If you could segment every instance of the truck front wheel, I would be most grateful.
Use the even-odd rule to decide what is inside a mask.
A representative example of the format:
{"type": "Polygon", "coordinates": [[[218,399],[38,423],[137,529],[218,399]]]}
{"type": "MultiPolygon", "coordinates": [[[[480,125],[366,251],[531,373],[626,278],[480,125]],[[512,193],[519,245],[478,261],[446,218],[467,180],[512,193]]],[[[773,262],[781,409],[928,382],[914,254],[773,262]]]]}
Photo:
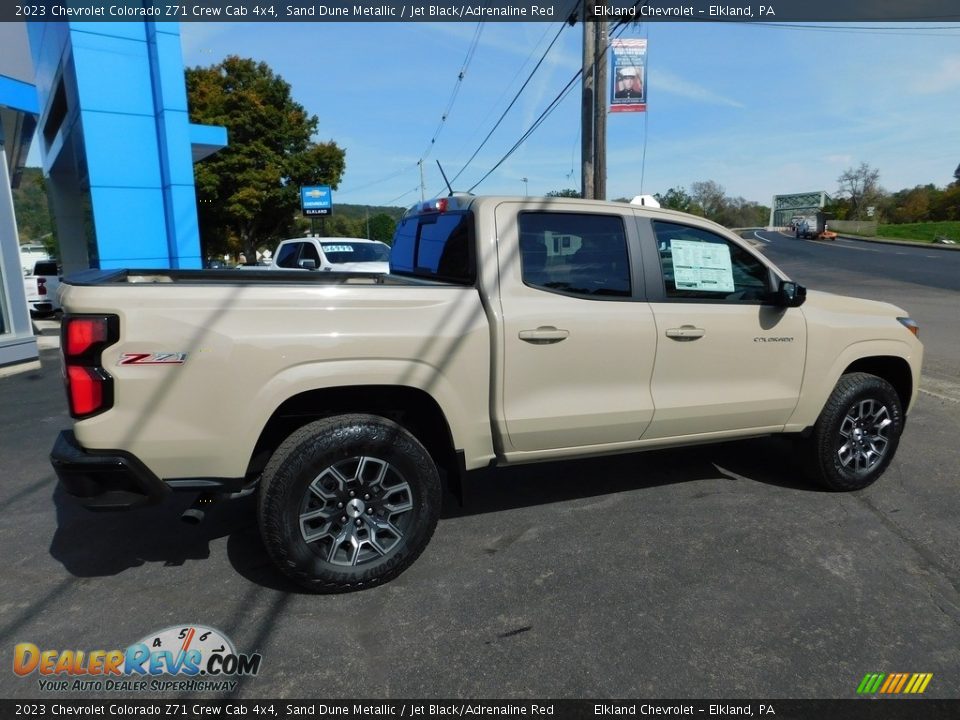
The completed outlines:
{"type": "Polygon", "coordinates": [[[437,467],[422,444],[400,425],[379,416],[357,414],[337,416],[313,422],[294,432],[279,446],[264,470],[259,493],[259,524],[265,548],[278,569],[302,586],[316,592],[347,592],[390,581],[413,563],[429,542],[440,514],[441,490],[437,467]]]}
{"type": "Polygon", "coordinates": [[[870,485],[883,473],[895,454],[903,427],[902,410],[899,396],[888,382],[877,376],[860,372],[842,375],[813,428],[812,436],[805,441],[809,473],[814,480],[830,490],[839,491],[859,490],[870,485]]]}

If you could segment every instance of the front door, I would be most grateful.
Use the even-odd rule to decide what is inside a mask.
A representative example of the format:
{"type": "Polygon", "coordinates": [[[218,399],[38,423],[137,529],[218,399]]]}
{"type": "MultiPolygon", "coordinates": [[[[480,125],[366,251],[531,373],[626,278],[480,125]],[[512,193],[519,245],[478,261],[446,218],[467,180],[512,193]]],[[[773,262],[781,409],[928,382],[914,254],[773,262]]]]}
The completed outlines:
{"type": "Polygon", "coordinates": [[[652,233],[644,232],[643,242],[655,242],[663,281],[663,288],[648,288],[658,336],[657,354],[651,385],[656,412],[644,439],[758,429],[773,429],[786,423],[798,401],[805,359],[806,325],[802,310],[768,304],[776,277],[763,261],[746,248],[706,229],[677,223],[652,220],[652,233]]]}

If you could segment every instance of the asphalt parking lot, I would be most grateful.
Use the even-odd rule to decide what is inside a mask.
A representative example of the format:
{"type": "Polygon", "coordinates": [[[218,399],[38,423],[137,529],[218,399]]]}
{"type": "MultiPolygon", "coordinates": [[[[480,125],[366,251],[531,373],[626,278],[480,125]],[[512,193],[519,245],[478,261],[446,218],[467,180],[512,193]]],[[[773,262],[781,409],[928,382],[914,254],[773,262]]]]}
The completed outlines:
{"type": "Polygon", "coordinates": [[[470,477],[465,506],[448,505],[431,544],[412,568],[386,587],[336,597],[303,594],[274,571],[258,538],[251,498],[214,506],[200,526],[187,526],[177,519],[190,500],[181,496],[168,506],[121,514],[88,514],[57,489],[47,455],[59,430],[68,427],[52,325],[45,325],[40,370],[0,379],[0,452],[3,458],[3,583],[0,589],[0,640],[7,670],[0,673],[0,697],[55,697],[39,689],[37,675],[20,678],[9,671],[14,644],[28,642],[50,649],[119,649],[171,625],[200,624],[222,630],[241,651],[262,653],[261,673],[243,680],[229,697],[370,698],[849,698],[867,672],[933,672],[925,698],[960,698],[960,542],[956,439],[960,426],[960,402],[946,395],[920,394],[892,468],[872,488],[851,495],[820,492],[798,477],[786,441],[759,440],[488,472],[470,477]]]}

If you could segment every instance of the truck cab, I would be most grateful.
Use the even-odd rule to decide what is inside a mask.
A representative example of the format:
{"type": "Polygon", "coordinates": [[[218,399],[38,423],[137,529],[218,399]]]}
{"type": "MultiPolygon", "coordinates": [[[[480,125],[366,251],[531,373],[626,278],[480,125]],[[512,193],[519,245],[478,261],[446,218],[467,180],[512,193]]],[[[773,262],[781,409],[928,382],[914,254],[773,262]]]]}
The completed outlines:
{"type": "Polygon", "coordinates": [[[374,272],[385,273],[389,271],[390,247],[382,242],[361,238],[319,237],[304,237],[285,240],[278,245],[273,255],[270,267],[272,269],[333,271],[338,272],[374,272]]]}

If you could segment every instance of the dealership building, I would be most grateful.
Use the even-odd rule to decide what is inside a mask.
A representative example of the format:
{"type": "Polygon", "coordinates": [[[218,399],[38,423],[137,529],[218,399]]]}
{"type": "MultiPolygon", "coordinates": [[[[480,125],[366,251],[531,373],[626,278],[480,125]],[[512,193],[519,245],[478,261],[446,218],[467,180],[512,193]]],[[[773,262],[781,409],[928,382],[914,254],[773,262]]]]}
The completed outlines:
{"type": "Polygon", "coordinates": [[[227,145],[226,128],[189,123],[179,23],[129,22],[33,22],[0,24],[0,147],[0,359],[0,369],[35,363],[38,353],[24,293],[17,227],[11,189],[16,187],[32,146],[39,152],[64,274],[91,267],[201,268],[193,163],[227,145]]]}

